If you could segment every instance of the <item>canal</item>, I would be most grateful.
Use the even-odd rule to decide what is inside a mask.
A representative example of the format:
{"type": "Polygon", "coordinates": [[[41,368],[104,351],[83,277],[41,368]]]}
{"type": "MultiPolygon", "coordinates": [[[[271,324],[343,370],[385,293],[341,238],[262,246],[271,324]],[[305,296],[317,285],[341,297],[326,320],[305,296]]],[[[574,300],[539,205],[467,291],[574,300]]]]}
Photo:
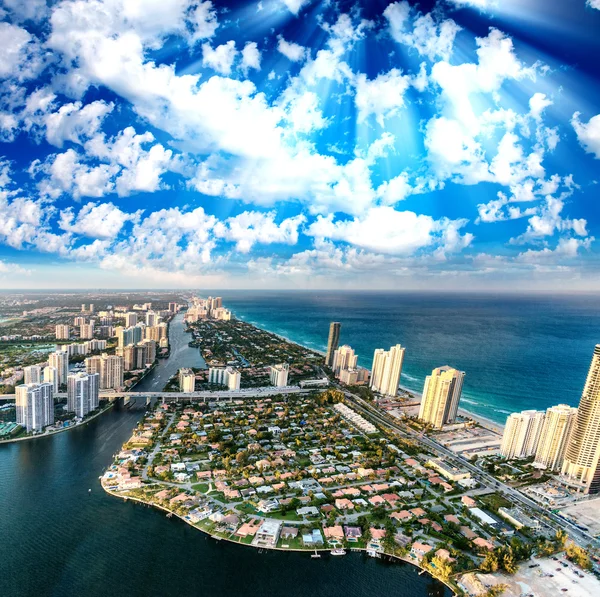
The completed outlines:
{"type": "MultiPolygon", "coordinates": [[[[230,597],[239,595],[245,597],[361,597],[367,595],[386,595],[402,597],[450,597],[448,589],[408,564],[389,564],[357,554],[313,560],[306,554],[260,552],[251,548],[216,542],[177,519],[167,519],[163,513],[139,504],[126,503],[101,491],[99,478],[144,413],[144,405],[132,401],[133,407],[128,409],[119,405],[84,426],[48,438],[0,446],[0,595],[8,597],[122,597],[230,597]]],[[[187,347],[189,336],[183,333],[183,319],[179,316],[171,325],[171,358],[161,363],[145,383],[163,385],[180,366],[202,366],[199,350],[187,347]]]]}

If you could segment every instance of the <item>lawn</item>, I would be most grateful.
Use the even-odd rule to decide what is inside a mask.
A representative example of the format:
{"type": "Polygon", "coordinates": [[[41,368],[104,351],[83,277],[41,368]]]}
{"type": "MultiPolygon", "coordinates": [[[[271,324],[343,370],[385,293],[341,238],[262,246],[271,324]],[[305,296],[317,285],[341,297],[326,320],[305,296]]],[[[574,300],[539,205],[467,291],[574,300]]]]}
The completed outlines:
{"type": "Polygon", "coordinates": [[[193,489],[202,493],[206,493],[209,489],[209,485],[205,483],[200,483],[192,485],[192,489],[193,489]]]}

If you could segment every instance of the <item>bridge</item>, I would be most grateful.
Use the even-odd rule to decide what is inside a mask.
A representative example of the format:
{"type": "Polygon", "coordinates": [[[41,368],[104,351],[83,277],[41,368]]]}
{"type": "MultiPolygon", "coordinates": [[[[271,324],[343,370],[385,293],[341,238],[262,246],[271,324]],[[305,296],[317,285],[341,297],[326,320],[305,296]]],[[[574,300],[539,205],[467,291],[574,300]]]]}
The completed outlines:
{"type": "MultiPolygon", "coordinates": [[[[199,400],[208,401],[217,401],[225,399],[245,399],[267,397],[278,395],[289,395],[310,393],[311,389],[292,386],[285,387],[272,387],[252,388],[233,391],[226,390],[216,391],[205,391],[184,393],[182,392],[145,392],[106,390],[102,390],[98,393],[100,399],[113,401],[122,398],[129,402],[132,398],[159,399],[164,402],[175,401],[195,401],[199,400]]],[[[15,400],[15,394],[5,394],[0,396],[0,400],[15,400]]],[[[59,400],[68,398],[66,392],[54,393],[54,397],[59,400]]]]}

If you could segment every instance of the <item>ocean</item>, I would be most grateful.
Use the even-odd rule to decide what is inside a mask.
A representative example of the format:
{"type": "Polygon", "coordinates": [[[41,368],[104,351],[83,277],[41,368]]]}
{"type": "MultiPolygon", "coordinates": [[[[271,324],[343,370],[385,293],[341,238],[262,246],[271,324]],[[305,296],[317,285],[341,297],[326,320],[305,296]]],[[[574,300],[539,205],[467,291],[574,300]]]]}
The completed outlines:
{"type": "Polygon", "coordinates": [[[509,413],[526,409],[543,409],[562,402],[577,407],[595,344],[600,342],[600,313],[598,297],[591,295],[515,295],[308,291],[241,291],[225,290],[220,292],[224,303],[236,316],[315,350],[325,351],[330,321],[341,321],[340,343],[351,345],[359,356],[359,365],[370,368],[374,350],[399,343],[406,347],[401,386],[420,393],[426,376],[434,368],[446,364],[467,372],[460,407],[503,424],[509,413]]]}

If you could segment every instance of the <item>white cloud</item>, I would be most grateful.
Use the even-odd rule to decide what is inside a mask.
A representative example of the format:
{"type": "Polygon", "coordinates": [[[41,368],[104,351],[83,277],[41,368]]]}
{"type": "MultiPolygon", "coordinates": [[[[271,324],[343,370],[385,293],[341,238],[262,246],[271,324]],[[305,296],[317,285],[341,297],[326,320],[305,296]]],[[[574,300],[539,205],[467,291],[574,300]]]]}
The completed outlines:
{"type": "Polygon", "coordinates": [[[374,114],[380,126],[384,127],[384,119],[396,115],[399,109],[404,106],[404,95],[410,84],[410,77],[402,75],[401,71],[395,68],[386,73],[378,75],[375,79],[368,80],[364,74],[359,74],[356,78],[356,89],[355,102],[358,109],[357,123],[363,122],[370,114],[374,114]]]}
{"type": "Polygon", "coordinates": [[[600,0],[587,0],[586,3],[586,4],[592,8],[594,8],[600,10],[600,0]]]}
{"type": "Polygon", "coordinates": [[[296,16],[304,6],[309,4],[313,0],[280,0],[287,8],[291,12],[296,16]]]}
{"type": "Polygon", "coordinates": [[[35,37],[21,27],[5,22],[0,22],[0,79],[14,78],[18,80],[25,80],[33,78],[38,75],[43,68],[46,60],[35,37]]]}
{"type": "Polygon", "coordinates": [[[416,49],[419,54],[428,58],[433,61],[438,57],[448,60],[452,52],[455,37],[461,28],[451,19],[444,20],[440,23],[436,22],[430,13],[423,15],[417,12],[415,14],[406,0],[389,4],[383,13],[388,21],[391,35],[397,42],[405,44],[416,49]]]}
{"type": "Polygon", "coordinates": [[[242,60],[241,67],[243,71],[247,73],[250,69],[259,70],[261,69],[261,54],[256,43],[257,42],[247,42],[244,47],[242,51],[242,60]]]}
{"type": "Polygon", "coordinates": [[[591,153],[598,159],[600,159],[600,114],[592,117],[587,124],[580,121],[580,113],[576,111],[571,121],[577,135],[578,140],[587,153],[591,153]]]}
{"type": "Polygon", "coordinates": [[[214,36],[215,32],[219,25],[216,12],[213,7],[212,2],[209,1],[199,2],[197,6],[192,8],[188,13],[188,22],[191,29],[191,41],[194,43],[200,40],[210,38],[214,36]]]}
{"type": "Polygon", "coordinates": [[[410,255],[423,248],[437,243],[447,247],[450,252],[468,245],[472,239],[471,235],[460,236],[457,231],[466,224],[466,220],[453,221],[445,219],[436,221],[430,216],[417,214],[410,211],[397,211],[390,207],[382,206],[369,209],[364,217],[347,220],[334,220],[332,215],[327,217],[319,216],[315,222],[308,227],[307,234],[317,238],[342,241],[359,247],[377,252],[398,255],[410,255]]]}
{"type": "Polygon", "coordinates": [[[278,225],[276,221],[276,212],[263,213],[259,212],[244,212],[216,225],[214,230],[217,237],[236,242],[236,249],[243,253],[248,253],[256,243],[265,244],[282,243],[294,245],[298,242],[298,236],[299,228],[306,220],[305,216],[300,215],[282,220],[278,225]]]}
{"type": "Polygon", "coordinates": [[[61,214],[59,225],[62,230],[84,236],[96,239],[111,239],[116,237],[121,230],[125,222],[136,218],[139,214],[127,214],[109,202],[96,204],[91,202],[83,206],[75,216],[72,209],[64,210],[61,214]]]}
{"type": "Polygon", "coordinates": [[[55,146],[62,147],[65,141],[82,144],[82,140],[94,136],[99,130],[105,116],[113,110],[114,104],[98,100],[84,106],[79,102],[66,104],[60,107],[58,111],[48,114],[45,119],[47,141],[55,146]]]}
{"type": "Polygon", "coordinates": [[[570,238],[565,237],[560,239],[555,249],[551,249],[547,247],[540,250],[536,250],[530,249],[518,255],[516,259],[521,262],[531,264],[554,262],[559,262],[570,259],[575,259],[579,254],[580,250],[589,250],[595,237],[589,237],[584,239],[570,238]]]}
{"type": "Polygon", "coordinates": [[[323,116],[319,104],[319,96],[314,92],[310,91],[298,92],[293,88],[288,88],[284,93],[281,99],[281,105],[285,112],[285,117],[292,127],[295,133],[309,133],[323,128],[327,125],[327,121],[323,116]]]}
{"type": "Polygon", "coordinates": [[[308,54],[308,52],[306,48],[296,43],[286,41],[282,36],[278,36],[278,41],[277,50],[286,57],[290,60],[294,62],[300,62],[304,60],[308,54]]]}
{"type": "Polygon", "coordinates": [[[469,6],[482,9],[497,5],[496,4],[497,0],[447,0],[447,1],[456,5],[459,7],[469,6]]]}
{"type": "Polygon", "coordinates": [[[231,74],[232,66],[238,52],[235,47],[235,41],[230,39],[227,43],[220,45],[213,49],[210,44],[206,43],[202,45],[203,57],[203,65],[211,68],[217,72],[226,75],[231,74]]]}
{"type": "Polygon", "coordinates": [[[549,99],[543,93],[537,92],[530,98],[529,102],[530,110],[530,114],[535,120],[539,122],[541,120],[541,116],[546,107],[553,105],[553,102],[549,99]]]}

